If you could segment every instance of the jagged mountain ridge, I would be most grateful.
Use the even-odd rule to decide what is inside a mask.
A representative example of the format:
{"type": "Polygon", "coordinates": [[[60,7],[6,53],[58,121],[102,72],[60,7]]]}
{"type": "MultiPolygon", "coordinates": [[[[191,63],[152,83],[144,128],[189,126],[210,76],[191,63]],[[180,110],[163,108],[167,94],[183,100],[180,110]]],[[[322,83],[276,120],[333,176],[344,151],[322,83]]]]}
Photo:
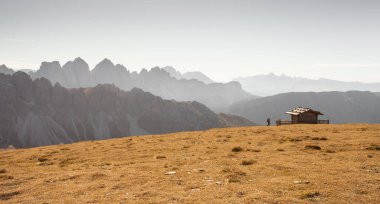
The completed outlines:
{"type": "Polygon", "coordinates": [[[4,65],[0,65],[0,73],[7,74],[13,74],[14,72],[14,70],[9,68],[5,65],[3,64],[4,65]]]}
{"type": "Polygon", "coordinates": [[[170,74],[170,76],[174,77],[178,79],[189,79],[187,80],[195,79],[202,82],[206,84],[214,83],[216,82],[201,72],[197,71],[186,72],[182,74],[182,73],[178,71],[171,66],[166,66],[161,68],[166,71],[170,74]]]}
{"type": "Polygon", "coordinates": [[[348,92],[317,92],[287,93],[240,102],[231,106],[228,112],[245,117],[258,124],[264,124],[267,118],[270,117],[274,123],[279,118],[289,120],[289,116],[284,114],[287,111],[296,107],[307,107],[318,110],[325,114],[322,118],[329,119],[331,123],[380,123],[380,98],[373,93],[369,92],[353,91],[348,92]]]}
{"type": "Polygon", "coordinates": [[[250,95],[242,89],[238,82],[220,83],[215,83],[207,84],[195,79],[178,79],[171,76],[166,70],[156,67],[149,70],[143,69],[138,73],[129,71],[122,65],[118,64],[114,65],[110,60],[105,59],[96,65],[94,69],[90,70],[88,65],[82,58],[76,58],[75,60],[65,63],[62,67],[58,61],[48,62],[43,62],[39,70],[33,73],[29,73],[33,80],[42,77],[49,79],[54,84],[58,82],[61,85],[68,88],[92,87],[101,84],[114,84],[123,90],[128,91],[135,87],[140,88],[157,96],[167,99],[173,99],[179,101],[197,101],[207,106],[213,110],[221,113],[225,108],[234,103],[248,98],[250,95]]]}
{"type": "Polygon", "coordinates": [[[42,78],[32,80],[30,76],[23,72],[17,72],[12,75],[0,74],[0,146],[5,147],[12,145],[16,147],[30,147],[55,144],[77,142],[75,141],[105,139],[133,135],[153,134],[206,129],[220,127],[254,125],[249,121],[240,117],[229,115],[217,115],[201,103],[195,102],[179,102],[172,100],[165,100],[136,88],[128,92],[121,90],[114,85],[98,85],[92,88],[67,89],[57,83],[53,86],[49,80],[42,78]]]}
{"type": "Polygon", "coordinates": [[[351,82],[346,82],[328,79],[320,79],[316,80],[298,77],[291,77],[284,75],[266,74],[268,75],[260,75],[248,77],[244,77],[233,79],[236,81],[240,82],[244,90],[246,90],[252,94],[263,96],[270,96],[282,93],[295,92],[318,92],[339,91],[343,92],[350,91],[363,91],[380,92],[380,83],[373,83],[351,82]]]}

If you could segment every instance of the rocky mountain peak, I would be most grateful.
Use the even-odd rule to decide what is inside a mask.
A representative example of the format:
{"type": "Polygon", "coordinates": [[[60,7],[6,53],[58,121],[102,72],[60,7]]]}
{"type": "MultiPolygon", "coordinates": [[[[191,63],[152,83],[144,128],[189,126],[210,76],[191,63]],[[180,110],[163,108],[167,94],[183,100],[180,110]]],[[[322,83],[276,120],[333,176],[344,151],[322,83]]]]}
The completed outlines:
{"type": "Polygon", "coordinates": [[[6,74],[10,75],[14,73],[14,70],[13,70],[9,68],[4,64],[2,65],[0,65],[0,73],[6,74]]]}
{"type": "Polygon", "coordinates": [[[11,76],[12,84],[13,84],[16,90],[19,94],[20,95],[22,100],[29,101],[32,99],[32,82],[33,82],[30,76],[24,72],[19,71],[15,73],[11,76]]]}
{"type": "Polygon", "coordinates": [[[113,62],[108,59],[109,58],[105,58],[96,66],[114,66],[113,62]]]}
{"type": "Polygon", "coordinates": [[[125,66],[120,64],[116,64],[115,67],[117,70],[125,71],[129,73],[129,71],[125,66]]]}
{"type": "Polygon", "coordinates": [[[88,64],[80,57],[78,57],[74,59],[74,62],[79,63],[83,63],[88,64]]]}
{"type": "Polygon", "coordinates": [[[161,68],[157,66],[152,68],[151,69],[149,72],[149,73],[154,75],[157,76],[162,76],[169,77],[170,75],[168,72],[163,69],[161,69],[161,68]]]}
{"type": "Polygon", "coordinates": [[[44,70],[51,69],[56,70],[61,69],[61,65],[60,65],[59,61],[53,61],[51,62],[42,62],[40,66],[40,70],[44,70]]]}
{"type": "Polygon", "coordinates": [[[76,69],[85,70],[89,71],[89,67],[87,63],[82,59],[79,56],[77,59],[76,57],[73,61],[69,61],[62,66],[62,69],[76,69]]]}

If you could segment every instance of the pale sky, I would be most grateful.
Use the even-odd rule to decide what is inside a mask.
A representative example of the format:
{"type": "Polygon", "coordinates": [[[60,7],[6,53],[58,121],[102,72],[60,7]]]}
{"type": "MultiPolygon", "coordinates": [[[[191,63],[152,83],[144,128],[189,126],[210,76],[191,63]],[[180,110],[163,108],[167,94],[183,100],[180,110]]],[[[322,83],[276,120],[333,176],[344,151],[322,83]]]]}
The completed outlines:
{"type": "Polygon", "coordinates": [[[37,69],[42,61],[58,60],[62,64],[79,56],[89,63],[91,69],[105,57],[116,63],[124,64],[130,70],[170,65],[182,72],[189,71],[200,71],[218,81],[227,81],[233,78],[273,72],[279,74],[312,78],[328,78],[346,81],[380,82],[380,0],[374,0],[214,0],[161,0],[147,1],[141,0],[129,1],[103,0],[0,0],[0,63],[16,69],[26,68],[37,69]]]}

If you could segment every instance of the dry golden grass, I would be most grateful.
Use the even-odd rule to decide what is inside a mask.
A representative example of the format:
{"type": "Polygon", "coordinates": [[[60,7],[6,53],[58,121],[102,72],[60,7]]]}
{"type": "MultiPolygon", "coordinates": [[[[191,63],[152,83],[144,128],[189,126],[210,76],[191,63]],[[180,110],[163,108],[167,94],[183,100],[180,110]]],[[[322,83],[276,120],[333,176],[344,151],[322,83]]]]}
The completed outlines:
{"type": "Polygon", "coordinates": [[[214,129],[208,131],[190,132],[163,135],[132,137],[117,139],[24,149],[0,151],[0,202],[11,203],[191,203],[373,203],[380,203],[380,125],[358,125],[303,125],[272,127],[257,127],[214,129]],[[243,151],[238,151],[237,147],[241,147],[243,151]]]}

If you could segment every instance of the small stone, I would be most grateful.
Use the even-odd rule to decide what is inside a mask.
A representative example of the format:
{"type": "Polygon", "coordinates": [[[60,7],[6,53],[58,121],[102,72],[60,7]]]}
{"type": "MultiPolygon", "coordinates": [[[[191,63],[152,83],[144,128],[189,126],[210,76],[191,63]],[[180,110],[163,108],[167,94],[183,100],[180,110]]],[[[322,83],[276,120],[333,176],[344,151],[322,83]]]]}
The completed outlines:
{"type": "Polygon", "coordinates": [[[292,182],[295,184],[309,184],[310,182],[309,181],[295,180],[292,182]]]}
{"type": "Polygon", "coordinates": [[[296,184],[302,184],[302,181],[300,180],[294,180],[293,183],[296,184]]]}
{"type": "Polygon", "coordinates": [[[165,175],[173,175],[177,173],[174,171],[168,171],[170,172],[166,172],[165,175]]]}

